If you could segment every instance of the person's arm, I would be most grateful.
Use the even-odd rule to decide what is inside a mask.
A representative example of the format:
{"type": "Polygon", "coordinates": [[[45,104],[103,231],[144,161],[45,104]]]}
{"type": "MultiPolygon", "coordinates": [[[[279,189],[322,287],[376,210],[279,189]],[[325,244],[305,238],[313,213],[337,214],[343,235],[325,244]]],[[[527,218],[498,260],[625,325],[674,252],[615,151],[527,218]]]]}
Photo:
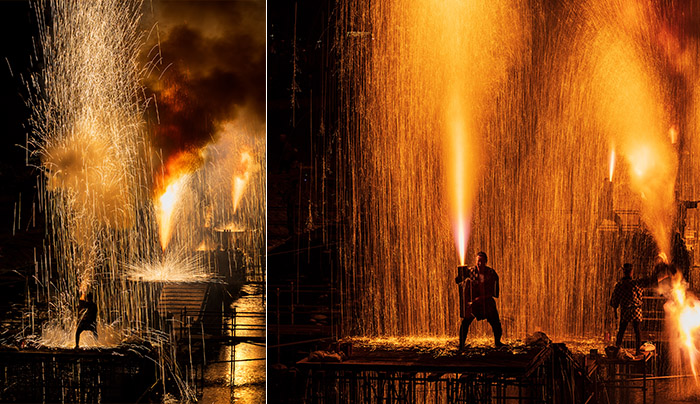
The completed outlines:
{"type": "Polygon", "coordinates": [[[668,270],[661,270],[651,276],[638,279],[637,284],[641,287],[646,288],[657,287],[659,283],[669,277],[669,273],[668,270]]]}
{"type": "Polygon", "coordinates": [[[494,284],[494,293],[493,297],[497,298],[499,297],[499,293],[500,285],[499,278],[498,274],[494,271],[494,275],[495,279],[494,284]]]}
{"type": "Polygon", "coordinates": [[[611,296],[610,304],[609,305],[615,309],[619,308],[621,296],[620,295],[620,285],[618,282],[615,286],[615,287],[611,296]]]}

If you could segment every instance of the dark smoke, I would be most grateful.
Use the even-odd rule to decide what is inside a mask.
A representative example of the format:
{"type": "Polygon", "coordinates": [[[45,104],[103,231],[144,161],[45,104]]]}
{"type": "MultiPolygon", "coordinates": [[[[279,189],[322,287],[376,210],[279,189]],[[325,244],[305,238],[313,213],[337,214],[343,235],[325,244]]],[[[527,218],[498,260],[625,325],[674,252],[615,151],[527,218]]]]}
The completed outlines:
{"type": "MultiPolygon", "coordinates": [[[[156,97],[158,109],[157,114],[159,124],[154,125],[154,146],[161,150],[165,162],[177,152],[199,148],[215,139],[217,123],[241,118],[245,110],[245,118],[256,124],[264,123],[265,111],[265,3],[259,1],[237,2],[164,2],[153,5],[160,41],[162,61],[146,82],[147,90],[156,97]]],[[[146,45],[145,52],[150,51],[152,47],[146,45]]],[[[156,42],[155,34],[149,40],[156,42]]],[[[155,118],[155,111],[151,111],[151,117],[155,118]]]]}

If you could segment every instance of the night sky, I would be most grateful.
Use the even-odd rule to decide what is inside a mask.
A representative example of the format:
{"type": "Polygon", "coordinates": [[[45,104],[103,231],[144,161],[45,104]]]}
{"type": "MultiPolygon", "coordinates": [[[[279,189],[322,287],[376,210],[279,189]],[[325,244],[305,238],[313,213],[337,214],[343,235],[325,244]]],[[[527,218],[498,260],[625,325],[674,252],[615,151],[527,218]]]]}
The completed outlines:
{"type": "Polygon", "coordinates": [[[31,202],[34,198],[36,183],[33,169],[26,166],[24,145],[28,131],[26,127],[29,116],[29,111],[24,102],[27,93],[20,78],[27,77],[31,71],[30,61],[32,54],[32,36],[36,34],[33,14],[27,1],[0,1],[0,27],[3,39],[0,43],[0,54],[2,61],[0,68],[0,104],[0,120],[3,124],[0,149],[2,156],[0,163],[0,186],[3,190],[0,194],[0,233],[6,233],[12,229],[14,205],[19,201],[19,193],[22,192],[22,205],[27,213],[31,207],[31,202]]]}

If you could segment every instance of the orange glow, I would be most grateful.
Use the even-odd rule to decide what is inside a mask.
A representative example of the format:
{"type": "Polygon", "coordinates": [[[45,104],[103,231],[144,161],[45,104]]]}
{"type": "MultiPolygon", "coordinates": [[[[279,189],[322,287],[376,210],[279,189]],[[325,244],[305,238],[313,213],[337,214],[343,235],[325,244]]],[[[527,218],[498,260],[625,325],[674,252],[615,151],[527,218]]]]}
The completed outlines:
{"type": "Polygon", "coordinates": [[[664,306],[671,331],[670,335],[676,339],[675,343],[684,348],[688,355],[688,361],[696,382],[698,384],[698,359],[700,359],[700,350],[697,349],[700,342],[700,301],[697,297],[687,290],[687,283],[684,281],[681,273],[677,272],[671,279],[672,287],[672,293],[668,294],[669,299],[664,306]]]}
{"type": "Polygon", "coordinates": [[[669,137],[670,139],[672,144],[676,144],[678,141],[678,132],[676,128],[672,126],[669,130],[669,137]]]}
{"type": "Polygon", "coordinates": [[[656,163],[655,158],[656,157],[651,147],[647,144],[641,144],[631,150],[628,157],[631,164],[632,171],[640,181],[645,177],[650,168],[654,167],[656,163]]]}
{"type": "Polygon", "coordinates": [[[241,153],[240,159],[234,175],[232,179],[232,193],[233,211],[235,212],[237,209],[251,175],[253,168],[253,155],[247,150],[241,153]]]}
{"type": "Polygon", "coordinates": [[[164,252],[170,239],[172,231],[173,214],[176,204],[180,197],[183,188],[189,177],[188,173],[183,173],[178,176],[171,179],[163,193],[156,199],[156,208],[159,227],[159,237],[162,249],[164,252]]]}
{"type": "Polygon", "coordinates": [[[463,152],[465,139],[462,124],[458,119],[454,123],[452,135],[454,145],[453,149],[454,175],[455,199],[457,227],[457,245],[460,262],[460,266],[465,264],[466,240],[465,206],[465,195],[464,182],[465,172],[463,152]]]}
{"type": "Polygon", "coordinates": [[[670,242],[674,208],[674,195],[675,177],[677,169],[677,159],[667,141],[661,137],[654,139],[649,136],[645,138],[630,140],[624,148],[629,167],[631,189],[639,194],[643,203],[641,213],[642,219],[650,230],[662,252],[670,253],[670,242]]]}
{"type": "Polygon", "coordinates": [[[452,206],[456,241],[460,264],[465,266],[466,246],[470,237],[471,214],[471,207],[473,200],[473,190],[476,172],[475,166],[478,156],[474,153],[475,147],[470,143],[465,126],[465,118],[460,99],[456,93],[453,97],[449,120],[450,124],[449,133],[450,142],[448,152],[448,173],[451,177],[452,206]]]}
{"type": "Polygon", "coordinates": [[[154,202],[159,229],[159,237],[162,249],[164,252],[171,238],[173,221],[173,214],[178,201],[181,197],[184,186],[189,178],[189,174],[202,164],[203,159],[201,151],[184,151],[170,158],[164,167],[163,174],[156,183],[155,201],[154,202]]]}
{"type": "Polygon", "coordinates": [[[611,183],[613,181],[613,177],[615,165],[615,149],[613,148],[611,152],[609,166],[609,179],[611,183]]]}

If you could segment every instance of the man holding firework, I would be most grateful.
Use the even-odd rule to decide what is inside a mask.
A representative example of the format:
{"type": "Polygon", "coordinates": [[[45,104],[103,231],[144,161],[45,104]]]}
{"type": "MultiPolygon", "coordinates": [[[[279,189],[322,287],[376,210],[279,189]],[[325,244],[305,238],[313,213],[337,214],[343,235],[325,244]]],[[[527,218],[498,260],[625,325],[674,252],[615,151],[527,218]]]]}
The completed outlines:
{"type": "Polygon", "coordinates": [[[472,268],[465,266],[458,266],[458,274],[454,281],[459,285],[461,323],[459,334],[459,349],[463,350],[469,327],[474,319],[481,320],[486,319],[492,328],[496,347],[501,347],[502,328],[495,300],[499,295],[499,278],[496,271],[486,265],[488,260],[486,252],[479,252],[476,256],[476,266],[472,268]]]}

